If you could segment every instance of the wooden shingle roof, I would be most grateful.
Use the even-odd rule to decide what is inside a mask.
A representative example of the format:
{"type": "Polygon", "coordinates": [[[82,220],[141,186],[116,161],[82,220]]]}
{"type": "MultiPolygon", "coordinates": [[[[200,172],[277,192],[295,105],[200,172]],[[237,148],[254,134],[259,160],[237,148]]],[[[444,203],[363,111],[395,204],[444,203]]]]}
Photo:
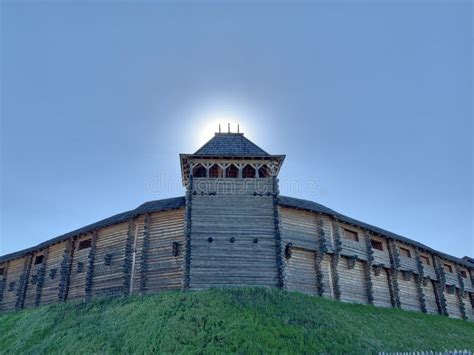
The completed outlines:
{"type": "Polygon", "coordinates": [[[228,156],[251,157],[256,157],[271,156],[267,152],[262,149],[245,137],[244,137],[243,133],[215,133],[215,136],[195,152],[194,155],[201,156],[228,156]]]}

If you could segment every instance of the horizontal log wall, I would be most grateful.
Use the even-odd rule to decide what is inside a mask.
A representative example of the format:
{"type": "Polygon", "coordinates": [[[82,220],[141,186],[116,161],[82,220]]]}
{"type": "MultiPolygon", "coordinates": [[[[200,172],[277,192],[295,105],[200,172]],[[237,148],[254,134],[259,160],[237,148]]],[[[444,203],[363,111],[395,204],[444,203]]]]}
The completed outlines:
{"type": "Polygon", "coordinates": [[[460,310],[460,304],[458,296],[456,292],[456,289],[454,289],[452,294],[450,290],[445,292],[445,296],[447,304],[447,309],[449,316],[450,316],[454,318],[461,318],[462,316],[460,310]]]}
{"type": "Polygon", "coordinates": [[[5,263],[0,263],[0,309],[1,311],[1,306],[3,302],[4,293],[6,288],[7,280],[8,266],[8,262],[3,262],[5,263]]]}
{"type": "Polygon", "coordinates": [[[371,272],[371,276],[373,291],[373,300],[374,305],[384,307],[391,307],[390,294],[387,270],[384,268],[376,269],[372,268],[371,272]]]}
{"type": "Polygon", "coordinates": [[[415,278],[413,273],[407,273],[403,271],[398,274],[398,281],[400,301],[401,309],[409,310],[420,311],[420,302],[415,278]]]}
{"type": "Polygon", "coordinates": [[[41,303],[42,292],[44,284],[45,276],[45,271],[48,263],[49,251],[49,247],[42,250],[32,254],[32,265],[31,265],[28,279],[28,283],[25,292],[25,297],[23,307],[27,308],[32,307],[41,303]],[[38,259],[36,258],[42,258],[42,262],[38,259]]]}
{"type": "Polygon", "coordinates": [[[322,294],[324,297],[331,298],[335,298],[334,293],[333,285],[331,281],[332,280],[331,259],[331,255],[327,254],[324,254],[324,255],[321,262],[321,266],[322,282],[323,290],[322,294]]]}
{"type": "Polygon", "coordinates": [[[128,227],[128,223],[121,223],[116,225],[99,230],[97,236],[96,248],[94,258],[94,268],[91,283],[91,297],[104,297],[119,296],[123,294],[123,267],[125,256],[125,250],[127,238],[128,227]]]}
{"type": "Polygon", "coordinates": [[[341,300],[344,301],[367,304],[368,303],[367,286],[364,269],[365,267],[364,262],[357,260],[352,260],[342,256],[337,268],[341,293],[341,300]]]}
{"type": "Polygon", "coordinates": [[[465,296],[466,310],[466,316],[468,320],[474,321],[474,292],[470,292],[465,296]]]}
{"type": "MultiPolygon", "coordinates": [[[[407,243],[392,242],[394,257],[397,264],[397,270],[392,270],[388,240],[380,236],[369,235],[367,241],[364,230],[338,222],[342,231],[339,236],[341,241],[341,257],[333,255],[336,246],[334,225],[329,218],[310,212],[281,207],[282,233],[282,245],[289,251],[289,257],[285,258],[285,288],[312,294],[319,294],[318,285],[321,280],[323,295],[336,298],[334,285],[337,285],[341,300],[362,303],[373,303],[378,306],[391,307],[395,292],[401,309],[420,311],[435,314],[442,313],[438,304],[442,302],[445,292],[437,296],[434,283],[439,284],[437,274],[433,264],[433,259],[429,253],[422,252],[407,243]],[[316,255],[320,247],[318,223],[322,218],[325,243],[328,254],[319,265],[315,265],[316,255]],[[344,238],[344,229],[358,232],[359,241],[354,241],[344,238]],[[375,249],[369,245],[370,238],[382,243],[382,250],[375,249]],[[428,258],[428,266],[418,258],[418,254],[428,258]],[[401,255],[400,248],[408,249],[411,255],[401,255]],[[336,262],[331,268],[331,258],[335,258],[336,262]],[[395,280],[390,281],[390,273],[395,280]],[[317,270],[322,278],[318,278],[317,270]]],[[[468,297],[457,298],[451,297],[448,304],[448,312],[450,316],[461,317],[460,299],[464,303],[466,317],[470,316],[471,304],[468,297]]],[[[447,282],[455,285],[457,293],[461,283],[455,278],[455,273],[446,275],[447,282]]],[[[463,278],[465,287],[472,287],[472,279],[463,278]]]]}
{"type": "Polygon", "coordinates": [[[50,304],[58,302],[59,298],[58,291],[61,278],[61,266],[63,259],[66,247],[66,242],[62,242],[60,243],[54,244],[49,247],[47,258],[45,261],[45,270],[43,284],[41,292],[41,299],[40,304],[50,304]]]}
{"type": "Polygon", "coordinates": [[[203,184],[202,178],[199,185],[190,190],[194,204],[190,212],[190,245],[185,241],[185,208],[139,215],[128,221],[55,243],[36,251],[0,264],[0,310],[4,311],[53,303],[63,300],[78,300],[186,288],[185,255],[188,249],[190,263],[189,274],[190,288],[197,289],[218,286],[253,285],[278,287],[280,283],[277,253],[281,250],[283,285],[285,289],[352,302],[365,303],[388,307],[398,304],[401,308],[474,320],[474,290],[472,270],[436,255],[401,242],[385,238],[321,214],[274,205],[276,196],[272,179],[260,179],[259,185],[245,182],[240,194],[228,194],[226,189],[213,183],[203,184]],[[344,236],[344,228],[358,233],[359,241],[348,240],[344,236]],[[382,243],[382,250],[375,249],[371,244],[372,239],[382,243]],[[91,240],[91,246],[80,250],[81,241],[91,240]],[[410,255],[402,255],[401,248],[409,249],[410,255]],[[277,243],[276,232],[280,232],[280,243],[277,243]],[[274,191],[268,194],[259,191],[274,191]]]}
{"type": "Polygon", "coordinates": [[[7,276],[3,293],[3,297],[2,302],[0,306],[0,310],[4,311],[7,310],[14,310],[17,302],[17,293],[20,287],[20,279],[23,272],[25,262],[29,256],[25,256],[25,257],[12,260],[9,261],[7,265],[7,276]]]}
{"type": "Polygon", "coordinates": [[[422,285],[424,296],[425,294],[425,302],[426,312],[430,314],[439,314],[439,310],[437,304],[435,292],[433,281],[431,278],[425,278],[422,285]]]}
{"type": "Polygon", "coordinates": [[[150,215],[148,221],[148,245],[147,278],[146,291],[156,292],[157,291],[178,289],[182,289],[183,276],[185,239],[184,238],[184,209],[155,213],[150,215]]]}
{"type": "Polygon", "coordinates": [[[315,266],[315,252],[310,250],[297,248],[290,249],[291,255],[286,254],[285,271],[285,281],[286,289],[293,291],[297,291],[318,296],[317,280],[315,266]]]}
{"type": "Polygon", "coordinates": [[[92,233],[78,237],[73,250],[71,264],[67,294],[67,300],[84,300],[86,293],[85,293],[87,277],[89,255],[90,251],[90,248],[80,249],[81,242],[88,240],[92,240],[92,233]]]}
{"type": "Polygon", "coordinates": [[[134,247],[135,252],[132,251],[132,259],[131,274],[130,276],[132,280],[130,291],[133,294],[141,293],[146,291],[146,280],[147,278],[146,263],[148,252],[146,247],[144,251],[144,246],[146,245],[145,240],[147,236],[147,230],[145,222],[149,220],[149,215],[142,215],[137,217],[135,221],[134,241],[135,249],[134,247]]]}
{"type": "Polygon", "coordinates": [[[255,180],[233,179],[232,184],[228,189],[213,179],[195,179],[193,183],[191,219],[189,269],[189,289],[199,289],[220,286],[255,285],[277,287],[280,281],[277,255],[276,226],[279,217],[274,208],[273,181],[270,177],[255,180]],[[239,191],[236,195],[234,191],[239,191]]]}

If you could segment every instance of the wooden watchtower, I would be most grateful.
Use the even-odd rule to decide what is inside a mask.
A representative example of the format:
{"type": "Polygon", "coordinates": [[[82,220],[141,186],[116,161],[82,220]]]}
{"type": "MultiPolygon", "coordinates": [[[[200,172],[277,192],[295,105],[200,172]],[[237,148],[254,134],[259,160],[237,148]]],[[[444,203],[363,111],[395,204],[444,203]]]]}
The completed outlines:
{"type": "Polygon", "coordinates": [[[185,262],[185,287],[192,289],[200,289],[217,286],[247,285],[278,286],[282,285],[282,269],[278,206],[279,191],[277,177],[285,156],[269,154],[246,138],[243,133],[216,133],[215,136],[193,154],[180,154],[183,183],[186,187],[186,211],[185,232],[187,243],[185,262]]]}

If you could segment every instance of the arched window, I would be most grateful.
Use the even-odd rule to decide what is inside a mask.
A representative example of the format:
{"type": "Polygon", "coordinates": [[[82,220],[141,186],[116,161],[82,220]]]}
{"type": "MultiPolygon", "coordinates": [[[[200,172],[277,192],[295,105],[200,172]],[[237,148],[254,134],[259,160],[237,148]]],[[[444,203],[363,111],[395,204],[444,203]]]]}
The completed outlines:
{"type": "Polygon", "coordinates": [[[212,178],[218,178],[223,176],[222,172],[222,168],[219,165],[215,164],[209,170],[209,177],[212,178]]]}
{"type": "Polygon", "coordinates": [[[264,165],[259,168],[258,173],[259,178],[265,178],[270,176],[268,168],[266,165],[264,165]]]}
{"type": "Polygon", "coordinates": [[[254,168],[250,165],[247,165],[243,168],[242,173],[242,177],[245,178],[255,178],[256,174],[256,172],[254,168]]]}
{"type": "Polygon", "coordinates": [[[206,168],[200,164],[195,167],[194,166],[193,173],[193,177],[200,178],[206,177],[206,168]]]}
{"type": "Polygon", "coordinates": [[[225,176],[228,178],[237,178],[238,176],[238,168],[234,165],[232,164],[226,168],[226,172],[225,176]]]}

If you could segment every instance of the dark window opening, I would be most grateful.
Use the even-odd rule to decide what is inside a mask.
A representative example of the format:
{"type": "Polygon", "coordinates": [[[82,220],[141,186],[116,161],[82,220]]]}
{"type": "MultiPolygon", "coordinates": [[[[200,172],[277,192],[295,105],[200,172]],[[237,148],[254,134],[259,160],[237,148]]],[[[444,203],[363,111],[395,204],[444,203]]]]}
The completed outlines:
{"type": "Polygon", "coordinates": [[[91,239],[86,239],[88,240],[84,240],[79,243],[78,250],[81,250],[86,249],[91,247],[91,239]]]}
{"type": "Polygon", "coordinates": [[[14,291],[16,283],[17,282],[13,281],[9,283],[8,290],[10,292],[14,291]]]}
{"type": "Polygon", "coordinates": [[[270,176],[268,169],[268,167],[264,165],[265,166],[260,167],[258,171],[258,174],[259,178],[265,178],[270,176]]]}
{"type": "Polygon", "coordinates": [[[357,232],[351,230],[345,229],[343,229],[344,238],[348,240],[349,240],[353,241],[358,242],[359,240],[357,232]]]}
{"type": "Polygon", "coordinates": [[[104,256],[104,264],[105,266],[109,266],[113,263],[112,262],[113,255],[109,253],[104,256]]]}
{"type": "Polygon", "coordinates": [[[446,288],[447,293],[450,294],[454,294],[455,292],[455,286],[451,285],[447,285],[446,288]]]}
{"type": "Polygon", "coordinates": [[[193,169],[193,177],[200,178],[206,177],[207,174],[205,166],[199,165],[193,169]]]}
{"type": "Polygon", "coordinates": [[[383,245],[383,243],[382,242],[377,240],[371,239],[371,242],[372,248],[382,251],[384,250],[383,245]]]}
{"type": "Polygon", "coordinates": [[[400,255],[404,257],[411,258],[411,254],[410,250],[402,247],[400,247],[400,255]]]}
{"type": "Polygon", "coordinates": [[[243,168],[242,173],[242,177],[245,178],[255,178],[256,174],[255,170],[251,165],[247,165],[243,168]]]}
{"type": "Polygon", "coordinates": [[[42,255],[38,255],[40,256],[36,256],[34,263],[34,265],[42,264],[44,259],[44,256],[42,255]]]}
{"type": "MultiPolygon", "coordinates": [[[[467,278],[467,272],[465,270],[461,270],[461,272],[460,272],[463,278],[467,278]]],[[[0,274],[1,276],[1,272],[0,274]]]]}
{"type": "Polygon", "coordinates": [[[449,273],[450,273],[454,272],[452,270],[452,266],[448,264],[444,264],[443,266],[444,270],[445,271],[449,273]]]}
{"type": "Polygon", "coordinates": [[[292,243],[288,243],[285,247],[285,258],[287,259],[291,258],[292,254],[292,243]]]}
{"type": "Polygon", "coordinates": [[[80,273],[84,271],[84,263],[82,262],[78,262],[77,265],[77,273],[80,273]]]}
{"type": "Polygon", "coordinates": [[[226,170],[226,177],[229,178],[237,178],[238,176],[238,168],[234,165],[230,165],[226,170]]]}
{"type": "Polygon", "coordinates": [[[427,266],[431,265],[430,262],[430,261],[429,257],[421,255],[420,257],[422,264],[429,265],[427,266]]]}
{"type": "Polygon", "coordinates": [[[174,241],[172,244],[172,254],[175,258],[176,257],[179,255],[180,251],[180,244],[178,242],[174,241]]]}
{"type": "Polygon", "coordinates": [[[222,177],[222,171],[221,167],[220,167],[216,164],[209,169],[209,177],[212,178],[217,178],[222,177]]]}
{"type": "Polygon", "coordinates": [[[3,276],[4,275],[4,271],[5,269],[4,268],[0,268],[0,276],[3,276]]]}

